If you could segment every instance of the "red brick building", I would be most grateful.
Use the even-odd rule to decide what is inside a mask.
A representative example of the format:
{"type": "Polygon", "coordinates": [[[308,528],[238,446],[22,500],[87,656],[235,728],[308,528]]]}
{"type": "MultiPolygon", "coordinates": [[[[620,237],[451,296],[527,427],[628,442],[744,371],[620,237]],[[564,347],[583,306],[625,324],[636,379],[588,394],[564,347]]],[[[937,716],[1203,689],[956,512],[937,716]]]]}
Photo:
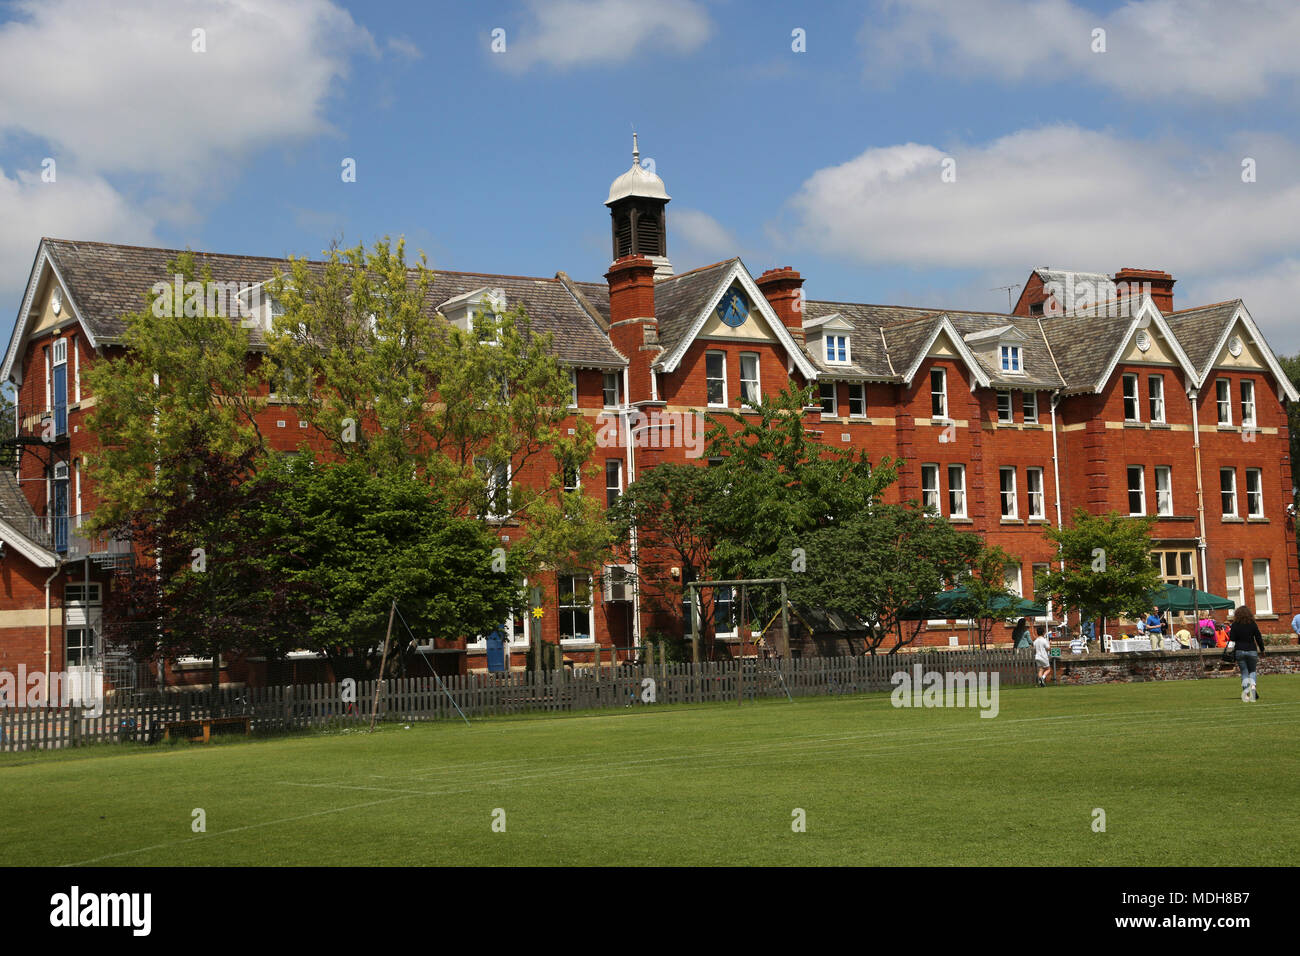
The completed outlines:
{"type": "MultiPolygon", "coordinates": [[[[1021,559],[1010,583],[1026,597],[1053,557],[1041,526],[1067,519],[1075,508],[1157,516],[1155,557],[1166,580],[1195,585],[1252,606],[1263,622],[1290,617],[1300,600],[1285,403],[1299,398],[1241,300],[1187,309],[1175,308],[1171,275],[1127,268],[1113,275],[1034,269],[1011,314],[823,301],[805,296],[804,277],[787,266],[754,276],[737,257],[676,276],[667,255],[666,190],[635,158],[610,188],[613,262],[602,281],[439,272],[430,303],[450,321],[466,322],[485,296],[507,308],[522,303],[536,327],[553,334],[558,360],[573,373],[572,417],[587,417],[602,437],[593,463],[606,482],[588,493],[610,499],[641,471],[666,461],[703,460],[694,416],[713,407],[743,411],[743,402],[796,383],[816,385],[821,401],[806,420],[829,443],[906,459],[891,499],[920,501],[1021,559]]],[[[95,489],[82,476],[82,460],[93,442],[84,421],[96,398],[81,388],[81,368],[118,348],[125,314],[138,310],[143,294],[167,275],[175,251],[46,238],[40,244],[2,372],[17,391],[18,413],[10,460],[0,474],[0,670],[103,671],[114,681],[127,682],[129,666],[96,638],[102,589],[124,546],[79,536],[80,523],[96,506],[95,489]]],[[[680,609],[644,606],[639,588],[617,582],[617,570],[596,567],[528,583],[543,592],[540,622],[521,612],[504,625],[518,656],[535,632],[581,658],[598,645],[627,653],[650,629],[682,629],[680,609]]],[[[283,261],[235,255],[198,254],[217,282],[264,283],[283,261]]],[[[293,406],[271,402],[261,424],[275,447],[290,451],[304,439],[293,406]]],[[[222,672],[230,680],[288,680],[294,670],[241,663],[222,672]]],[[[923,641],[945,645],[965,632],[958,622],[932,622],[923,641]]],[[[206,679],[208,663],[182,660],[172,674],[206,679]]],[[[483,667],[485,642],[469,639],[469,667],[483,667]]],[[[540,474],[504,470],[509,482],[537,482],[540,474]]],[[[320,677],[304,658],[301,679],[320,677]]]]}

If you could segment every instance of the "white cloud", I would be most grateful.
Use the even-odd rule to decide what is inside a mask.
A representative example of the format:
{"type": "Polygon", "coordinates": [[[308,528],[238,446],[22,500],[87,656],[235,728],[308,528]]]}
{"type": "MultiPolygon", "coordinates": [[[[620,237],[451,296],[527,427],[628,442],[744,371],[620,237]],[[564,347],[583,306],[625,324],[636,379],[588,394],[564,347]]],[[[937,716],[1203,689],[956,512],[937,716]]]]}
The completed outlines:
{"type": "Polygon", "coordinates": [[[1291,172],[1300,166],[1300,149],[1272,135],[1242,136],[1241,141],[1214,152],[1175,142],[1136,142],[1067,125],[1018,131],[984,145],[944,149],[916,143],[871,149],[842,164],[816,171],[789,202],[794,240],[823,253],[863,264],[940,268],[1054,267],[1093,270],[1128,265],[1200,273],[1247,267],[1294,249],[1300,241],[1300,184],[1291,172]],[[1258,161],[1258,182],[1242,183],[1240,162],[1246,155],[1258,161]],[[956,182],[942,182],[942,160],[955,159],[956,182]]]}
{"type": "Polygon", "coordinates": [[[676,271],[685,271],[700,265],[708,264],[741,254],[739,244],[733,234],[708,214],[692,209],[680,209],[669,213],[670,259],[674,260],[676,271]]]}
{"type": "Polygon", "coordinates": [[[881,4],[881,11],[861,31],[869,72],[882,77],[912,66],[962,75],[985,74],[1009,81],[1083,78],[1124,95],[1145,99],[1155,96],[1235,102],[1266,94],[1279,80],[1293,82],[1300,74],[1300,58],[1295,55],[1295,39],[1300,33],[1300,5],[1291,0],[1244,0],[1230,4],[1217,0],[1133,0],[1104,15],[1065,0],[903,0],[881,4]],[[1094,29],[1105,29],[1106,52],[1094,52],[1094,29]]]}
{"type": "Polygon", "coordinates": [[[1240,298],[1274,350],[1280,354],[1300,354],[1300,297],[1296,294],[1300,287],[1300,258],[1287,258],[1271,265],[1254,270],[1226,274],[1222,273],[1204,277],[1190,277],[1176,286],[1176,292],[1184,298],[1178,307],[1201,303],[1209,303],[1240,298]]]}
{"type": "Polygon", "coordinates": [[[0,332],[10,328],[10,320],[17,311],[40,239],[43,235],[58,238],[84,238],[132,244],[156,244],[152,217],[134,208],[107,182],[96,176],[80,176],[67,169],[57,168],[54,183],[43,182],[39,171],[16,171],[12,177],[0,168],[0,332]]]}
{"type": "Polygon", "coordinates": [[[343,9],[325,0],[188,0],[139,0],[129,5],[86,0],[26,0],[16,7],[17,18],[0,26],[0,88],[10,92],[0,100],[0,131],[26,134],[48,143],[55,156],[99,172],[143,174],[182,191],[228,177],[233,163],[251,151],[328,131],[324,105],[335,82],[348,74],[349,56],[359,50],[374,53],[374,41],[343,9]],[[195,29],[203,29],[206,52],[193,52],[195,29]]]}
{"type": "Polygon", "coordinates": [[[559,0],[544,3],[534,0],[528,4],[532,22],[516,29],[507,20],[493,26],[506,30],[506,50],[496,58],[508,69],[523,70],[540,64],[561,69],[623,62],[652,48],[673,53],[688,53],[700,47],[710,35],[712,25],[706,12],[693,0],[559,0]]]}

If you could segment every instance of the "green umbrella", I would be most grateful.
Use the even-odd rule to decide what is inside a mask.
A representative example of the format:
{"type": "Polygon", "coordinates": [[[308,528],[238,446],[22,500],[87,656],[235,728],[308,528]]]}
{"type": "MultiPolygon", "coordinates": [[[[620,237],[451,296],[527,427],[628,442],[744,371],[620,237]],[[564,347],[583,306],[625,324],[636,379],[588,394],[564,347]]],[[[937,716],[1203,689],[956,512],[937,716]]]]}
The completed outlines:
{"type": "Polygon", "coordinates": [[[1183,586],[1168,585],[1151,593],[1150,603],[1162,612],[1186,612],[1196,610],[1230,610],[1235,608],[1235,604],[1232,600],[1206,592],[1183,586]]]}
{"type": "MultiPolygon", "coordinates": [[[[963,585],[940,593],[929,600],[913,607],[903,616],[903,620],[922,620],[965,616],[972,598],[968,589],[963,585]]],[[[1044,606],[1014,595],[1000,595],[991,602],[991,608],[997,616],[1009,618],[1025,616],[1044,616],[1047,610],[1044,606]]]]}

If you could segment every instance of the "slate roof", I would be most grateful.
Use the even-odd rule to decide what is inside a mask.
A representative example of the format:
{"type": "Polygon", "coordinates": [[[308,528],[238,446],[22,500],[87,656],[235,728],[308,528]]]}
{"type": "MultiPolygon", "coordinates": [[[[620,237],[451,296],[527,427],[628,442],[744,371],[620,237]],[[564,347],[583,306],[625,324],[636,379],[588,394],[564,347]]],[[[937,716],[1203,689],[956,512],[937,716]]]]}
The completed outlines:
{"type": "Polygon", "coordinates": [[[4,520],[18,533],[38,547],[48,549],[48,544],[37,541],[30,536],[31,520],[35,513],[26,497],[21,491],[13,473],[7,469],[0,469],[0,519],[4,520]]]}
{"type": "MultiPolygon", "coordinates": [[[[167,264],[181,254],[181,250],[116,245],[107,243],[46,239],[46,244],[87,327],[97,339],[116,339],[125,331],[124,315],[140,310],[153,283],[173,278],[167,264]]],[[[558,277],[538,278],[435,270],[433,285],[426,299],[431,311],[450,298],[485,286],[504,288],[508,305],[523,304],[536,330],[551,333],[561,363],[597,367],[621,367],[626,364],[593,318],[558,277]]],[[[214,281],[254,283],[270,280],[277,269],[283,273],[290,269],[286,259],[195,252],[196,267],[210,269],[214,281]]],[[[260,335],[254,330],[253,341],[260,342],[260,335]]],[[[324,263],[312,262],[314,268],[323,268],[324,263]]]]}
{"type": "MultiPolygon", "coordinates": [[[[945,315],[960,336],[1011,325],[1022,333],[1024,375],[1004,374],[992,354],[971,349],[994,387],[1064,388],[1068,391],[1092,389],[1109,364],[1131,319],[1126,315],[1101,315],[1101,307],[1059,316],[1037,317],[931,308],[807,300],[804,315],[810,320],[836,313],[851,325],[851,364],[827,364],[814,341],[804,352],[821,377],[836,380],[900,381],[945,315]]],[[[536,329],[551,333],[560,363],[580,367],[619,368],[627,361],[608,341],[609,295],[606,283],[575,281],[562,272],[547,278],[436,270],[428,301],[431,310],[452,297],[484,287],[502,287],[510,304],[523,303],[536,329]]],[[[181,251],[47,238],[45,243],[87,326],[96,338],[112,340],[124,332],[123,316],[140,308],[155,281],[171,279],[166,265],[181,251]]],[[[726,274],[741,261],[734,258],[654,281],[661,358],[678,348],[726,274]]],[[[1234,301],[1177,311],[1166,317],[1170,328],[1200,374],[1206,370],[1223,329],[1241,303],[1234,301]]],[[[269,280],[277,268],[287,272],[289,260],[265,257],[194,253],[199,267],[209,267],[215,280],[253,283],[269,280]]],[[[1071,278],[1098,281],[1109,278],[1100,273],[1072,273],[1071,278]]],[[[1036,270],[1045,278],[1064,280],[1067,274],[1053,270],[1036,270]]]]}
{"type": "Polygon", "coordinates": [[[1203,375],[1215,358],[1214,348],[1242,302],[1238,299],[1205,306],[1177,311],[1166,316],[1166,320],[1198,373],[1203,375]]]}

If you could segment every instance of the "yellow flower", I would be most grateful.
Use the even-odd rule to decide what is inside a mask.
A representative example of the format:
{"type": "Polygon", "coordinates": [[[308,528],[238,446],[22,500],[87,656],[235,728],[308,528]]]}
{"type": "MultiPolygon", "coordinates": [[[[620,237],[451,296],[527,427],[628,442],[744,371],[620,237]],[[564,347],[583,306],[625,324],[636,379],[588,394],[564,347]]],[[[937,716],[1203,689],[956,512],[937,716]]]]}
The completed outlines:
{"type": "Polygon", "coordinates": [[[535,607],[532,612],[533,616],[537,619],[541,619],[543,615],[543,607],[535,607]]]}

